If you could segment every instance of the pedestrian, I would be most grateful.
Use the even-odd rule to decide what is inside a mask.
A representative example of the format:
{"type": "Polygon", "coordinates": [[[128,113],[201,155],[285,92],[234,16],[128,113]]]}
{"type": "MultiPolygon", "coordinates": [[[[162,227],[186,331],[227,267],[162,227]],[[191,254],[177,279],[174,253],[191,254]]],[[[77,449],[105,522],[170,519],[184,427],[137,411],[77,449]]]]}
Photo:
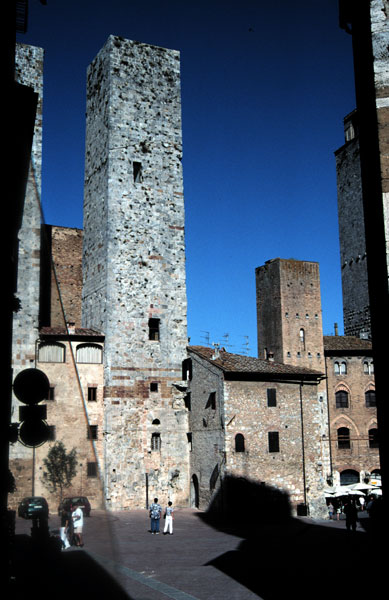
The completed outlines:
{"type": "Polygon", "coordinates": [[[83,512],[80,506],[76,506],[74,511],[72,513],[72,519],[74,528],[75,544],[76,546],[80,547],[84,546],[82,532],[83,534],[83,512]]]}
{"type": "Polygon", "coordinates": [[[165,519],[164,534],[165,536],[169,529],[169,534],[172,535],[173,533],[173,514],[174,510],[172,506],[172,502],[170,501],[169,501],[165,511],[165,516],[164,514],[165,519]]]}
{"type": "Polygon", "coordinates": [[[364,511],[365,499],[364,495],[363,497],[362,495],[359,499],[360,507],[361,505],[361,510],[364,511]]]}
{"type": "Polygon", "coordinates": [[[340,503],[338,502],[336,510],[336,518],[339,522],[340,518],[340,515],[342,511],[340,503]]]}
{"type": "Polygon", "coordinates": [[[354,501],[347,501],[344,508],[344,512],[346,516],[346,526],[348,531],[352,530],[354,532],[356,531],[357,517],[357,510],[354,501]]]}
{"type": "Polygon", "coordinates": [[[62,543],[62,549],[66,549],[70,547],[69,539],[68,538],[69,518],[69,514],[67,510],[63,507],[61,513],[60,536],[62,543]]]}
{"type": "Polygon", "coordinates": [[[334,507],[331,502],[330,502],[328,506],[329,518],[331,520],[333,519],[334,511],[334,507]]]}
{"type": "Polygon", "coordinates": [[[158,498],[154,498],[154,502],[150,505],[149,510],[149,514],[151,521],[151,533],[154,534],[158,535],[159,534],[160,524],[160,519],[162,511],[162,507],[161,506],[158,502],[158,498]]]}

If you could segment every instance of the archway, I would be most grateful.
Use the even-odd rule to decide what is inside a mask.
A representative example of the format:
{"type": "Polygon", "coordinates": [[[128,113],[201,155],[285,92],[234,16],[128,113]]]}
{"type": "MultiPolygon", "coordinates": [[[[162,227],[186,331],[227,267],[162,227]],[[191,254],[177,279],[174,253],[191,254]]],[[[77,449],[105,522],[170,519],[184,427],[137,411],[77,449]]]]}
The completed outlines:
{"type": "Polygon", "coordinates": [[[359,474],[357,471],[350,469],[346,469],[340,473],[340,484],[343,485],[348,485],[356,483],[359,483],[360,479],[359,474]]]}
{"type": "Polygon", "coordinates": [[[199,485],[197,476],[194,473],[191,480],[190,491],[190,504],[191,508],[199,508],[199,485]]]}

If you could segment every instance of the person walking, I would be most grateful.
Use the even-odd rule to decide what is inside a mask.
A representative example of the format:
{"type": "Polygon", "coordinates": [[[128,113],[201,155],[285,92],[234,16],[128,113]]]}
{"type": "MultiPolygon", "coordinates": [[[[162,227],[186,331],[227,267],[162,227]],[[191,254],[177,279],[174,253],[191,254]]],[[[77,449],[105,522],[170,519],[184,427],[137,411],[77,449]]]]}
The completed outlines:
{"type": "Polygon", "coordinates": [[[154,502],[150,505],[149,510],[149,514],[151,521],[151,533],[157,535],[159,534],[160,524],[160,519],[162,511],[162,507],[161,506],[158,502],[158,498],[154,498],[154,502]]]}
{"type": "Polygon", "coordinates": [[[169,532],[170,535],[174,534],[173,533],[173,514],[174,510],[172,506],[172,503],[173,502],[169,501],[165,511],[165,518],[164,535],[169,532]]]}
{"type": "Polygon", "coordinates": [[[83,512],[80,506],[76,506],[74,511],[72,513],[72,517],[74,529],[74,534],[76,542],[76,546],[82,547],[84,545],[83,540],[82,534],[83,530],[83,512]]]}
{"type": "Polygon", "coordinates": [[[331,502],[330,502],[328,506],[329,519],[331,520],[333,519],[334,511],[334,507],[331,502]]]}
{"type": "Polygon", "coordinates": [[[357,510],[354,502],[352,501],[347,501],[344,508],[344,512],[346,516],[346,526],[348,531],[352,530],[354,532],[356,531],[357,519],[357,510]]]}
{"type": "Polygon", "coordinates": [[[69,515],[68,511],[63,508],[61,514],[60,536],[62,543],[62,549],[66,549],[70,547],[70,545],[67,534],[69,526],[69,515]]]}

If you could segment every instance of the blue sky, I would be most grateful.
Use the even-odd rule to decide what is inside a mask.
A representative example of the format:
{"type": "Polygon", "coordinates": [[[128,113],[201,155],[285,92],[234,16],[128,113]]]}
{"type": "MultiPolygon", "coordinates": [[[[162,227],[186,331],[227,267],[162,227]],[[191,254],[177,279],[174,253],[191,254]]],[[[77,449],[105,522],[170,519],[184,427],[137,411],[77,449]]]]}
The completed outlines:
{"type": "Polygon", "coordinates": [[[36,0],[31,0],[27,35],[17,35],[18,41],[45,48],[42,201],[46,223],[72,227],[82,227],[86,68],[110,34],[179,50],[181,58],[188,305],[188,333],[192,344],[223,341],[227,333],[231,351],[256,355],[255,268],[276,257],[316,261],[320,264],[324,334],[333,332],[334,321],[343,329],[334,150],[343,145],[343,117],[355,108],[351,37],[338,27],[338,0],[311,0],[267,2],[248,0],[185,0],[100,1],[48,0],[45,7],[36,0]]]}

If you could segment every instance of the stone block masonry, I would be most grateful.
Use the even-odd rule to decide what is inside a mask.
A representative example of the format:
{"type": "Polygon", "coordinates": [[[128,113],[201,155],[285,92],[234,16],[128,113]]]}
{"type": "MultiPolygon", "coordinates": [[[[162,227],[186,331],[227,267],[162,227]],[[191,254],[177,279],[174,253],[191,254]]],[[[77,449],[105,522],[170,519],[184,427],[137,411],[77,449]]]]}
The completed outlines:
{"type": "Polygon", "coordinates": [[[186,411],[181,392],[171,384],[181,380],[181,363],[185,357],[187,340],[184,219],[179,52],[111,36],[89,67],[87,77],[87,115],[85,171],[82,318],[84,327],[92,327],[103,332],[105,337],[104,383],[105,387],[106,449],[106,504],[112,508],[143,507],[149,492],[167,500],[169,496],[176,503],[186,503],[188,484],[188,460],[186,411]]]}

